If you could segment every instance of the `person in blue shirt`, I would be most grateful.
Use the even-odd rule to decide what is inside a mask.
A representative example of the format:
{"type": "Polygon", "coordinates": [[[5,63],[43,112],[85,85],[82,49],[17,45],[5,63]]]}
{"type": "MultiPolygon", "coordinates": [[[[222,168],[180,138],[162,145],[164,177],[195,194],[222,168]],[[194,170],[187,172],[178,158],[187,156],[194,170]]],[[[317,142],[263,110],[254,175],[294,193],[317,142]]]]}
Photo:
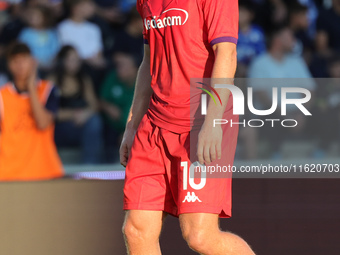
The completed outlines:
{"type": "Polygon", "coordinates": [[[42,6],[33,6],[28,8],[27,13],[26,20],[28,27],[22,30],[19,36],[19,40],[24,43],[28,45],[33,55],[37,60],[39,64],[39,69],[48,70],[52,66],[53,60],[60,48],[59,40],[56,33],[53,29],[49,28],[49,14],[48,9],[42,6]]]}
{"type": "Polygon", "coordinates": [[[264,34],[261,27],[252,23],[254,16],[254,14],[251,2],[247,0],[243,0],[239,2],[239,31],[237,49],[238,54],[237,59],[238,57],[238,62],[242,64],[247,65],[251,62],[253,58],[264,52],[266,48],[265,45],[265,39],[264,34]]]}
{"type": "MultiPolygon", "coordinates": [[[[269,109],[272,104],[272,93],[273,87],[277,87],[280,92],[283,87],[297,87],[306,89],[312,93],[316,90],[316,85],[306,63],[302,57],[292,53],[295,42],[295,38],[292,30],[287,25],[283,24],[276,27],[268,37],[268,51],[255,58],[252,62],[249,68],[248,78],[250,78],[248,85],[252,87],[254,92],[254,104],[256,109],[269,109]]],[[[289,129],[278,126],[274,129],[269,126],[259,130],[264,138],[268,139],[272,144],[272,153],[271,157],[274,159],[280,159],[282,156],[280,150],[281,145],[286,139],[299,138],[306,134],[307,118],[300,110],[293,105],[287,105],[287,111],[286,118],[298,120],[299,125],[293,129],[289,129]]],[[[271,115],[273,119],[280,119],[282,115],[280,114],[281,97],[279,97],[277,111],[271,115]]],[[[289,93],[289,98],[299,98],[300,93],[289,93]]],[[[311,106],[312,100],[305,104],[307,108],[311,106]]]]}

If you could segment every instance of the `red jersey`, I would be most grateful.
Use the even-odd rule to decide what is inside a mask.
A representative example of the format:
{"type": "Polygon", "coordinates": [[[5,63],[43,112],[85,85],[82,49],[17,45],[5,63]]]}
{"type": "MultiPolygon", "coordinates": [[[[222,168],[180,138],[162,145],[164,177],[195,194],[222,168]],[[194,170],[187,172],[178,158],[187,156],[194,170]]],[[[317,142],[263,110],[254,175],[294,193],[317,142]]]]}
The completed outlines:
{"type": "Polygon", "coordinates": [[[154,124],[162,128],[178,133],[190,131],[190,78],[210,78],[214,62],[214,54],[212,47],[215,43],[226,42],[237,43],[238,33],[238,0],[137,0],[137,8],[143,19],[145,43],[150,44],[151,72],[152,79],[151,84],[153,91],[148,112],[149,117],[154,124]]]}

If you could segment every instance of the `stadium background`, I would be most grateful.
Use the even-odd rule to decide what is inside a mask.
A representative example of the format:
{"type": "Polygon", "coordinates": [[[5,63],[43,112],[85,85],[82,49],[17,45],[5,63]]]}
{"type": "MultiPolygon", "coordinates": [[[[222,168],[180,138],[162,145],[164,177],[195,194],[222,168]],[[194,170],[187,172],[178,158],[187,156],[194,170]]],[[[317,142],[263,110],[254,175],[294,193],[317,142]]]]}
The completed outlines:
{"type": "MultiPolygon", "coordinates": [[[[134,8],[135,2],[125,0],[70,1],[53,0],[9,0],[0,2],[0,86],[10,80],[5,58],[7,47],[16,39],[28,44],[39,63],[39,75],[43,78],[51,79],[60,90],[61,107],[70,108],[79,113],[67,121],[59,119],[56,125],[56,143],[67,174],[83,172],[122,170],[117,163],[119,142],[133,94],[134,81],[143,52],[142,21],[134,8]],[[96,102],[96,113],[87,114],[92,102],[87,101],[80,89],[85,82],[92,85],[96,102]],[[68,134],[81,134],[85,128],[92,135],[84,137],[79,135],[70,140],[68,134]],[[85,40],[87,31],[92,34],[91,40],[85,40]],[[73,91],[76,97],[68,96],[69,91],[73,91]],[[64,47],[71,44],[75,50],[64,47]]],[[[122,180],[103,181],[65,180],[25,183],[1,183],[0,202],[2,209],[0,224],[0,254],[123,254],[123,242],[120,229],[123,214],[121,210],[122,180]]],[[[237,232],[248,240],[258,254],[337,254],[340,248],[339,237],[340,189],[337,180],[277,179],[234,179],[234,218],[222,222],[223,228],[237,232]]],[[[292,56],[308,68],[304,75],[289,67],[277,77],[274,71],[271,78],[340,78],[340,0],[250,0],[240,2],[240,32],[238,48],[238,66],[237,77],[257,78],[264,75],[256,72],[256,67],[265,54],[270,55],[280,54],[292,56]],[[278,35],[277,31],[285,31],[278,35]]],[[[325,87],[318,84],[313,90],[315,98],[311,107],[316,117],[297,134],[285,134],[285,139],[274,141],[275,132],[254,134],[249,130],[241,130],[236,158],[236,162],[249,164],[279,160],[299,160],[323,162],[339,162],[339,127],[340,85],[325,87]],[[330,120],[331,125],[319,125],[330,120]]],[[[173,219],[168,219],[162,239],[165,254],[190,254],[180,237],[180,233],[173,219]]],[[[106,179],[121,179],[121,175],[111,174],[106,179]]],[[[105,179],[105,173],[89,177],[105,179]]],[[[262,69],[270,68],[270,62],[265,62],[262,69]]]]}

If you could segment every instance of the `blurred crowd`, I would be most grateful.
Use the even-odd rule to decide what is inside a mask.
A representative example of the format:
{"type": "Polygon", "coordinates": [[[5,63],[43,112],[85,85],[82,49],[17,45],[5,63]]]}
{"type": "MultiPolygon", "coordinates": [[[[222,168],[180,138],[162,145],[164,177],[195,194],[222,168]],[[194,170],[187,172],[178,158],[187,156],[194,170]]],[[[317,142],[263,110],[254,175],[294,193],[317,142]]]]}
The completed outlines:
{"type": "Polygon", "coordinates": [[[1,73],[0,83],[3,84],[12,79],[7,69],[5,55],[7,47],[14,41],[19,41],[28,45],[33,55],[38,62],[38,71],[41,78],[51,80],[59,89],[60,101],[55,130],[55,140],[58,148],[77,147],[82,148],[82,163],[96,163],[117,161],[119,141],[124,129],[133,96],[135,79],[137,74],[137,70],[143,56],[142,21],[136,9],[134,1],[94,0],[71,0],[67,1],[45,0],[29,0],[24,1],[3,2],[0,25],[0,43],[1,73]]]}
{"type": "MultiPolygon", "coordinates": [[[[274,159],[283,159],[282,146],[285,141],[303,142],[308,140],[315,143],[307,156],[315,158],[322,158],[326,157],[334,144],[340,145],[340,79],[340,54],[340,0],[269,0],[265,1],[249,0],[239,0],[239,7],[240,13],[238,51],[238,68],[236,76],[250,78],[243,88],[252,87],[254,92],[254,104],[257,109],[270,109],[272,105],[272,87],[280,88],[285,87],[298,87],[308,89],[312,94],[312,99],[306,106],[313,116],[306,116],[297,108],[287,108],[287,116],[282,116],[280,106],[270,117],[274,119],[296,119],[299,125],[294,128],[283,128],[279,125],[260,128],[246,127],[240,130],[240,144],[242,144],[242,150],[239,154],[239,158],[254,159],[261,157],[260,142],[266,141],[270,144],[265,156],[274,159]],[[332,79],[314,79],[316,78],[334,78],[332,79]]],[[[260,119],[256,116],[248,114],[242,119],[260,119]]],[[[297,93],[294,98],[299,98],[297,93]]]]}
{"type": "MultiPolygon", "coordinates": [[[[53,81],[60,91],[60,102],[55,131],[55,140],[58,147],[82,147],[83,163],[115,162],[118,158],[118,149],[133,96],[135,80],[138,68],[143,56],[143,23],[135,7],[135,0],[0,0],[0,86],[11,80],[6,64],[5,56],[7,47],[14,41],[20,41],[28,45],[38,63],[39,77],[53,81]]],[[[239,0],[239,15],[238,66],[236,77],[257,78],[340,78],[340,0],[239,0]]],[[[316,116],[305,120],[294,111],[288,113],[305,123],[300,129],[296,129],[299,135],[282,133],[281,140],[269,135],[267,131],[241,130],[240,143],[243,149],[238,157],[250,159],[259,157],[255,145],[260,139],[280,140],[272,145],[270,157],[280,157],[280,146],[285,138],[305,137],[306,130],[305,126],[315,125],[311,133],[326,134],[313,153],[318,157],[325,154],[331,142],[340,134],[338,126],[340,99],[340,85],[335,83],[328,86],[322,86],[316,82],[306,82],[305,87],[316,95],[311,106],[316,116]],[[332,127],[327,129],[315,122],[315,118],[334,119],[332,127]]],[[[265,107],[271,100],[269,89],[254,84],[254,90],[258,99],[265,107]]]]}

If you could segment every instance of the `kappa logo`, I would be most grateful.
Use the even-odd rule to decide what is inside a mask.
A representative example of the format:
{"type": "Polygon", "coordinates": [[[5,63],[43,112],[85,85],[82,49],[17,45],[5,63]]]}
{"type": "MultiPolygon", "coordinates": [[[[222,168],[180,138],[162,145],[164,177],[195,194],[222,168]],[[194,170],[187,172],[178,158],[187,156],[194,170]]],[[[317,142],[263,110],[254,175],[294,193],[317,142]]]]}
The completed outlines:
{"type": "Polygon", "coordinates": [[[199,201],[197,202],[202,202],[194,192],[191,192],[191,195],[190,192],[187,192],[187,195],[186,195],[184,200],[181,202],[183,203],[187,201],[188,202],[194,202],[199,201]]]}
{"type": "Polygon", "coordinates": [[[158,17],[154,16],[150,19],[144,19],[144,25],[147,31],[148,30],[158,28],[164,28],[168,26],[179,26],[184,25],[187,21],[189,17],[189,13],[185,10],[178,8],[172,8],[162,12],[158,17]],[[163,15],[167,12],[167,16],[163,15]]]}

